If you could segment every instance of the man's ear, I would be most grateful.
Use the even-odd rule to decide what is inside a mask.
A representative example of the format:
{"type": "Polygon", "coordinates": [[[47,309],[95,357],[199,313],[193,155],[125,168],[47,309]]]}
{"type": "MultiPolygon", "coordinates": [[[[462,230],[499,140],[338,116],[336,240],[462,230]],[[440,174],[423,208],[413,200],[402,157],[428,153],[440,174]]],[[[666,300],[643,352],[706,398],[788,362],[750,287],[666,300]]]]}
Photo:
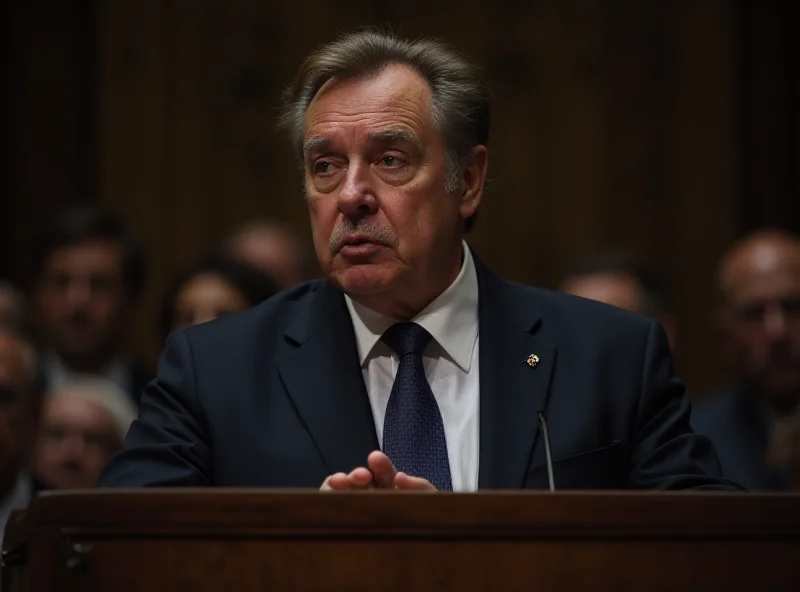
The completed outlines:
{"type": "Polygon", "coordinates": [[[482,145],[474,146],[466,158],[461,174],[459,195],[460,201],[460,209],[462,217],[466,219],[475,214],[482,199],[488,168],[488,149],[482,145]]]}

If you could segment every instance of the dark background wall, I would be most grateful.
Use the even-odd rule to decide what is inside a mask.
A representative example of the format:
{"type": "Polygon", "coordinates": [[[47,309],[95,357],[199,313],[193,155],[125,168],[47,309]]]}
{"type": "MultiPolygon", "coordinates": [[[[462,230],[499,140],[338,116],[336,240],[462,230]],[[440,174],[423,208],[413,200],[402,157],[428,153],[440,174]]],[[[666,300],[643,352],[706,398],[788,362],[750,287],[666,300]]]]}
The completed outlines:
{"type": "Polygon", "coordinates": [[[163,287],[175,269],[215,243],[239,223],[256,216],[283,217],[308,238],[299,178],[286,140],[273,129],[280,93],[305,54],[337,33],[365,24],[389,24],[402,34],[442,36],[482,65],[494,93],[494,125],[490,148],[492,188],[471,243],[498,272],[516,280],[553,288],[571,259],[598,248],[623,247],[647,257],[669,282],[679,323],[679,366],[695,392],[713,387],[723,377],[711,323],[714,265],[726,246],[744,230],[775,222],[799,231],[796,31],[789,4],[775,0],[679,2],[664,0],[452,0],[391,3],[351,0],[346,7],[326,1],[285,2],[256,0],[33,0],[8,4],[10,51],[9,165],[0,213],[0,274],[26,285],[30,280],[30,249],[43,215],[64,204],[81,200],[104,204],[125,215],[145,239],[152,259],[152,277],[141,320],[131,335],[138,351],[156,356],[155,313],[163,287]]]}

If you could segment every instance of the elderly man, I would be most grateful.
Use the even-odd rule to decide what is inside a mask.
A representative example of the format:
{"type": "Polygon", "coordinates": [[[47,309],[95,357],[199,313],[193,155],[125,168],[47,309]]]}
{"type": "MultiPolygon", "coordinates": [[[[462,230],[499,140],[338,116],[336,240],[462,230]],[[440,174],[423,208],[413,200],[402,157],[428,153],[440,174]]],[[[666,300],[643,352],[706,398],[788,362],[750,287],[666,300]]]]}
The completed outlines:
{"type": "Polygon", "coordinates": [[[559,288],[563,292],[609,304],[656,319],[661,323],[667,334],[671,351],[675,352],[676,336],[675,320],[668,308],[666,292],[656,275],[649,267],[632,255],[621,252],[600,252],[587,257],[577,262],[564,277],[559,288]]]}
{"type": "Polygon", "coordinates": [[[36,360],[33,346],[11,330],[0,327],[0,544],[2,540],[5,526],[12,510],[26,508],[37,486],[28,471],[28,462],[36,433],[41,397],[41,389],[36,378],[36,360]]]}
{"type": "Polygon", "coordinates": [[[602,304],[505,282],[490,272],[463,242],[481,203],[488,164],[489,94],[476,69],[447,47],[433,40],[406,41],[380,33],[364,32],[345,36],[309,56],[288,94],[284,122],[304,167],[306,195],[316,253],[326,277],[280,294],[251,311],[173,334],[161,361],[158,377],[144,393],[140,418],[132,424],[124,450],[108,464],[101,482],[113,486],[178,485],[321,486],[323,490],[375,488],[472,491],[478,488],[547,488],[542,423],[548,421],[556,488],[724,488],[712,446],[689,429],[689,403],[682,384],[672,373],[664,333],[656,322],[602,304]]]}
{"type": "Polygon", "coordinates": [[[33,469],[38,479],[48,487],[56,489],[90,488],[95,486],[103,468],[111,456],[121,448],[128,429],[136,414],[136,409],[128,396],[115,384],[107,379],[89,376],[77,377],[47,397],[44,404],[39,435],[33,456],[33,469]]]}
{"type": "Polygon", "coordinates": [[[698,431],[712,439],[719,453],[724,474],[752,490],[781,490],[792,486],[789,467],[774,466],[768,459],[792,458],[785,434],[800,432],[800,340],[800,237],[775,230],[763,229],[749,235],[731,247],[720,264],[718,280],[722,303],[717,317],[723,346],[733,374],[731,384],[721,393],[699,404],[693,415],[693,424],[698,431]],[[774,446],[787,452],[775,454],[769,452],[774,446]]]}

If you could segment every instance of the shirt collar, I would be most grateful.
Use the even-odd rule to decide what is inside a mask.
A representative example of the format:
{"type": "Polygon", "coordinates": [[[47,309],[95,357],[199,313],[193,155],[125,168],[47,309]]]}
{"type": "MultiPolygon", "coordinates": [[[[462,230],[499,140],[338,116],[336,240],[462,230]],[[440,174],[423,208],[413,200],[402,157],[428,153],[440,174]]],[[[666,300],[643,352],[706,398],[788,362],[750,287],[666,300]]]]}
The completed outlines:
{"type": "MultiPolygon", "coordinates": [[[[469,248],[463,242],[463,256],[462,267],[457,277],[452,284],[415,317],[411,320],[426,329],[455,363],[466,373],[470,370],[473,349],[478,335],[478,281],[474,262],[469,248]]],[[[397,321],[362,305],[345,295],[345,299],[353,323],[359,356],[360,364],[364,365],[384,332],[397,321]]]]}

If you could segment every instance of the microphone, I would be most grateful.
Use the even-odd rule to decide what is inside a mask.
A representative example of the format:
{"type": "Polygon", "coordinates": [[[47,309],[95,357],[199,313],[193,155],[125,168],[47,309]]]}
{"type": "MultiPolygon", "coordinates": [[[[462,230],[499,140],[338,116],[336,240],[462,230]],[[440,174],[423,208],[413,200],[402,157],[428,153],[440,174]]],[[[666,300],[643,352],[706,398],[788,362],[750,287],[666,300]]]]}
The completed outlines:
{"type": "Polygon", "coordinates": [[[555,491],[555,487],[551,451],[546,419],[543,412],[539,410],[538,416],[542,432],[545,450],[546,466],[548,475],[549,491],[555,491]]]}

